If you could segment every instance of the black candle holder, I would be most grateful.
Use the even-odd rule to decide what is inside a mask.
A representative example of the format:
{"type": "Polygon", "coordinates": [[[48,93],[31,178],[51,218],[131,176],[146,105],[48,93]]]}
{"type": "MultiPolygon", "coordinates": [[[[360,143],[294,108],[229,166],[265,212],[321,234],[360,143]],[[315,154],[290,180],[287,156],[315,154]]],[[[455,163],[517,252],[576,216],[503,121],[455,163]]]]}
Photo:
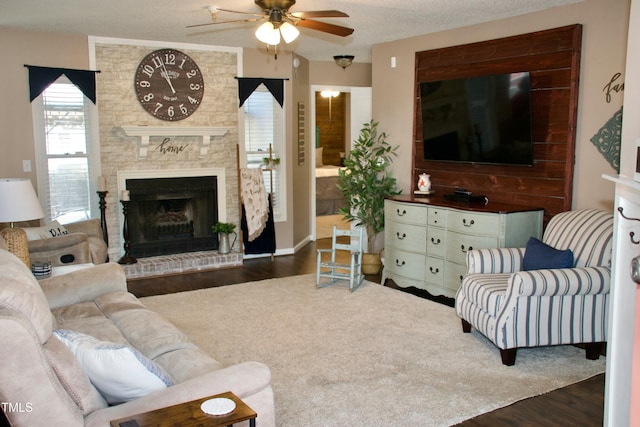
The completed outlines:
{"type": "Polygon", "coordinates": [[[127,265],[137,263],[137,259],[130,254],[130,244],[128,226],[128,209],[129,201],[120,200],[123,207],[122,211],[124,216],[123,229],[124,247],[125,253],[123,257],[118,261],[119,264],[123,264],[127,265]]]}
{"type": "Polygon", "coordinates": [[[108,248],[108,234],[106,218],[105,214],[106,208],[106,196],[109,191],[97,191],[99,199],[100,219],[100,224],[104,240],[108,248]]]}
{"type": "MultiPolygon", "coordinates": [[[[100,225],[102,232],[104,242],[105,241],[107,248],[109,247],[108,232],[105,212],[106,210],[106,196],[109,191],[97,191],[99,199],[100,219],[100,225]]],[[[107,262],[109,259],[107,255],[107,262]]]]}

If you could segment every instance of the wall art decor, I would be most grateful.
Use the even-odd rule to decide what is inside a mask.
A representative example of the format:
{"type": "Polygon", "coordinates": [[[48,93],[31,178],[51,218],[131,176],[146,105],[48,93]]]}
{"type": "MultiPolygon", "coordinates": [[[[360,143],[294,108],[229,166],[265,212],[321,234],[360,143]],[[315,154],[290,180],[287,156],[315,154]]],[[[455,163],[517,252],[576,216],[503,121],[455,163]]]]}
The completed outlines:
{"type": "Polygon", "coordinates": [[[304,103],[298,103],[298,165],[303,165],[305,160],[305,108],[304,103]]]}
{"type": "Polygon", "coordinates": [[[590,140],[598,150],[614,169],[619,173],[620,167],[620,151],[621,139],[622,117],[623,108],[621,107],[590,140]]]}

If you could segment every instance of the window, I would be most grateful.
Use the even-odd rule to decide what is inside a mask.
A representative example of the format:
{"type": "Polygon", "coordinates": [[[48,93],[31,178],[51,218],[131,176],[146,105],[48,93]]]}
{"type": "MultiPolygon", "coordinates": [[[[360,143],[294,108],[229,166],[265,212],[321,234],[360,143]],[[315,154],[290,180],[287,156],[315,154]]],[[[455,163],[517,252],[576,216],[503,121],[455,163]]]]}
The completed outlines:
{"type": "Polygon", "coordinates": [[[283,109],[264,86],[260,86],[244,103],[244,151],[247,168],[264,168],[263,176],[267,193],[273,191],[273,212],[275,221],[286,221],[286,196],[284,176],[284,165],[279,165],[282,158],[284,143],[284,118],[283,109]],[[269,158],[276,160],[268,165],[269,158]]]}
{"type": "Polygon", "coordinates": [[[95,107],[91,101],[84,97],[83,93],[63,75],[45,90],[32,104],[34,128],[36,160],[38,183],[38,192],[45,215],[45,221],[57,220],[62,223],[67,223],[90,218],[93,204],[91,183],[96,181],[93,156],[99,156],[98,150],[93,150],[92,141],[91,117],[95,115],[95,107]]]}

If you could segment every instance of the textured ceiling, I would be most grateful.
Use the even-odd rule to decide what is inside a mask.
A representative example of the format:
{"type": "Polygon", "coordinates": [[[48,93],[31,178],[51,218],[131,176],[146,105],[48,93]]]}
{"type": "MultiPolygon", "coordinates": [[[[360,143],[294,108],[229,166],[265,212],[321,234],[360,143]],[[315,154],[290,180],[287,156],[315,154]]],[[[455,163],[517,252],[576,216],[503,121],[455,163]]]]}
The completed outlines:
{"type": "MultiPolygon", "coordinates": [[[[0,26],[46,31],[73,33],[98,36],[254,48],[265,47],[252,35],[260,23],[233,23],[186,29],[188,25],[208,22],[210,18],[207,6],[211,6],[254,13],[261,11],[252,0],[180,0],[0,0],[0,26]]],[[[300,37],[290,45],[280,44],[279,49],[292,50],[310,60],[330,60],[335,54],[350,54],[356,56],[355,62],[371,62],[371,45],[428,33],[480,23],[578,2],[583,0],[339,0],[299,0],[289,11],[303,11],[336,9],[347,13],[350,18],[318,19],[323,21],[354,28],[354,34],[344,38],[302,28],[300,37]]],[[[243,15],[219,12],[218,21],[242,18],[243,15]]]]}

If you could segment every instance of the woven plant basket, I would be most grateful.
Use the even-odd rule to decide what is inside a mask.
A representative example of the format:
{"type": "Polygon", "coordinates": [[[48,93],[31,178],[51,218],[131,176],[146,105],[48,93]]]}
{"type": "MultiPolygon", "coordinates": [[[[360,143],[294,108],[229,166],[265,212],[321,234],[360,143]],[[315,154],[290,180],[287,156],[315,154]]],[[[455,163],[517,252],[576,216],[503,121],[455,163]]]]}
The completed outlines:
{"type": "Polygon", "coordinates": [[[5,228],[1,233],[3,238],[6,242],[9,252],[12,253],[25,263],[25,265],[31,270],[31,266],[26,233],[22,228],[5,228]]]}
{"type": "Polygon", "coordinates": [[[379,253],[363,253],[362,260],[362,272],[367,275],[377,275],[381,270],[382,265],[381,261],[381,257],[379,253]]]}

